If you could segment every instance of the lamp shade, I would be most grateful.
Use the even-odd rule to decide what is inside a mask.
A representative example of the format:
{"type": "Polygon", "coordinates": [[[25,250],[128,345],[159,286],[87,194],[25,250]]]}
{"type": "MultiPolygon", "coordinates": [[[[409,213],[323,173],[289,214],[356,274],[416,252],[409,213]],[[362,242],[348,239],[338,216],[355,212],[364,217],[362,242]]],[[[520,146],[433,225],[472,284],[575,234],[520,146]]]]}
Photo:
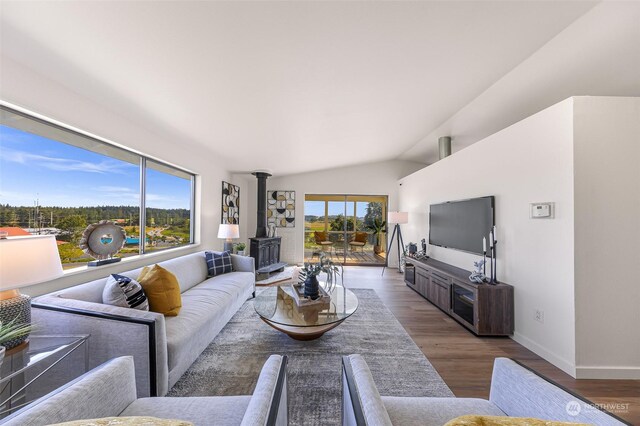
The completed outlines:
{"type": "Polygon", "coordinates": [[[235,239],[240,237],[239,229],[239,225],[235,224],[221,224],[219,227],[218,238],[235,239]]]}
{"type": "Polygon", "coordinates": [[[15,289],[56,278],[63,274],[62,266],[58,253],[55,237],[51,235],[45,236],[31,236],[9,237],[5,239],[0,239],[0,291],[15,289]]]}
{"type": "Polygon", "coordinates": [[[408,212],[389,212],[388,217],[388,221],[389,223],[400,224],[404,224],[408,223],[408,212]]]}

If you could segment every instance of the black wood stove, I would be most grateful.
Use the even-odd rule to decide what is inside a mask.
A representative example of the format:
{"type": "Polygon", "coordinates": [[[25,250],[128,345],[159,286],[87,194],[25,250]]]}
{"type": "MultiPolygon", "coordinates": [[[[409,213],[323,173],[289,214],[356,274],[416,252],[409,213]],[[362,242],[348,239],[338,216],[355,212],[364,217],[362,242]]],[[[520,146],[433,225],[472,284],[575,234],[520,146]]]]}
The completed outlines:
{"type": "Polygon", "coordinates": [[[255,263],[256,273],[261,274],[265,274],[284,269],[286,263],[280,261],[280,257],[281,237],[268,237],[267,230],[267,194],[266,183],[267,179],[271,174],[264,172],[254,172],[253,174],[257,179],[257,225],[256,236],[250,239],[250,256],[254,258],[255,263]]]}

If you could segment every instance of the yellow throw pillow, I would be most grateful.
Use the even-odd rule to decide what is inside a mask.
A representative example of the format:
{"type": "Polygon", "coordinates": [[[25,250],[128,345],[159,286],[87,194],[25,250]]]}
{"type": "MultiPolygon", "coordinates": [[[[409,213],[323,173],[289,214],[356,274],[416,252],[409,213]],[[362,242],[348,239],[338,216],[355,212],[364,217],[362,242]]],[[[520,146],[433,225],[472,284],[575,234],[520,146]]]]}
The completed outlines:
{"type": "Polygon", "coordinates": [[[531,418],[516,417],[496,416],[472,415],[465,415],[452,419],[443,426],[590,426],[583,423],[577,423],[553,421],[531,418]]]}
{"type": "Polygon", "coordinates": [[[194,426],[191,422],[172,419],[162,419],[154,417],[140,416],[135,416],[131,417],[114,417],[95,419],[79,420],[51,425],[52,426],[194,426]]]}
{"type": "Polygon", "coordinates": [[[179,283],[174,274],[167,270],[156,264],[152,267],[144,267],[139,276],[138,280],[145,292],[149,305],[149,310],[155,312],[164,314],[166,316],[177,316],[181,307],[181,296],[179,283]]]}

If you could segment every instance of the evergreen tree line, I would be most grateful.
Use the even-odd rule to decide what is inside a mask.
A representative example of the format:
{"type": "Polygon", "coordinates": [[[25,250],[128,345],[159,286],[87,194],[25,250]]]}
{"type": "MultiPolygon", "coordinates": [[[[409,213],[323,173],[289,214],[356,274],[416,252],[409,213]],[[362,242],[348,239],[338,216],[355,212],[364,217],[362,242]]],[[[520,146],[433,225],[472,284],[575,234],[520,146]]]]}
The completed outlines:
{"type": "MultiPolygon", "coordinates": [[[[94,223],[103,220],[125,219],[124,226],[137,225],[139,221],[139,208],[135,206],[104,206],[82,207],[40,207],[36,208],[32,206],[13,206],[6,204],[0,204],[0,226],[4,227],[11,226],[24,227],[56,227],[60,224],[64,224],[71,217],[81,216],[89,223],[94,223]]],[[[157,226],[168,225],[181,226],[188,222],[190,215],[189,209],[169,209],[147,208],[147,225],[155,224],[157,226]]]]}

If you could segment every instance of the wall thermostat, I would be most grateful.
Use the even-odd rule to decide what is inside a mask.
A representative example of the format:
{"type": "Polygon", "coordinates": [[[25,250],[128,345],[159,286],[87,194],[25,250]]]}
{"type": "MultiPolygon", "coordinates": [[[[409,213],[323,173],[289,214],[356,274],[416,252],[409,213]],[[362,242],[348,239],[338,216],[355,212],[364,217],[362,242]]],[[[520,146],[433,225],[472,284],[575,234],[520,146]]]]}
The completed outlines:
{"type": "Polygon", "coordinates": [[[546,219],[554,217],[554,203],[550,202],[543,203],[530,203],[530,218],[535,219],[546,219]]]}

